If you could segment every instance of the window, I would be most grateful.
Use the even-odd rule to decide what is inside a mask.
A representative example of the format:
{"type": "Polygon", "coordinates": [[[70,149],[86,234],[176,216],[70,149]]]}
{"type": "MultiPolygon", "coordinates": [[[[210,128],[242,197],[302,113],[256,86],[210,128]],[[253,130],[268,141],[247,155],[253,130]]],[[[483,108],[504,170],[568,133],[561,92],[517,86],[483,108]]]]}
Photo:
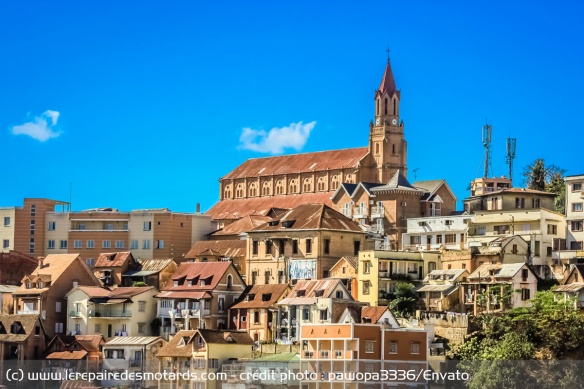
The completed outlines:
{"type": "Polygon", "coordinates": [[[72,288],[76,288],[79,284],[79,281],[77,280],[73,280],[72,284],[72,288]]]}
{"type": "Polygon", "coordinates": [[[526,208],[525,207],[525,198],[516,198],[515,201],[515,208],[520,209],[526,208]]]}
{"type": "Polygon", "coordinates": [[[111,248],[111,241],[107,240],[103,240],[102,243],[102,248],[111,248]]]}
{"type": "Polygon", "coordinates": [[[552,255],[552,247],[547,247],[546,250],[546,256],[551,257],[552,255]]]}
{"type": "Polygon", "coordinates": [[[410,236],[410,245],[419,245],[421,242],[421,237],[419,236],[410,236]]]}
{"type": "Polygon", "coordinates": [[[486,233],[486,226],[479,226],[477,229],[477,235],[485,235],[486,233]]]}
{"type": "Polygon", "coordinates": [[[259,245],[258,241],[254,240],[253,242],[252,240],[252,255],[258,255],[258,249],[259,245]]]}
{"type": "Polygon", "coordinates": [[[324,250],[324,254],[330,254],[330,239],[326,238],[328,239],[324,239],[323,243],[324,247],[323,250],[324,250]]]}
{"type": "Polygon", "coordinates": [[[455,244],[456,242],[456,234],[446,234],[445,237],[445,243],[448,244],[455,244]]]}
{"type": "Polygon", "coordinates": [[[93,240],[87,240],[86,245],[88,249],[93,249],[95,246],[95,241],[93,240]]]}
{"type": "Polygon", "coordinates": [[[513,244],[512,246],[512,250],[511,250],[513,254],[517,254],[518,252],[518,246],[517,244],[513,244]]]}
{"type": "Polygon", "coordinates": [[[9,217],[4,217],[4,226],[7,227],[5,226],[10,226],[11,220],[11,218],[9,217]]]}
{"type": "Polygon", "coordinates": [[[4,239],[3,242],[3,248],[8,248],[10,244],[10,241],[8,239],[4,239]]]}
{"type": "Polygon", "coordinates": [[[335,297],[338,299],[342,299],[343,297],[343,292],[341,291],[336,291],[335,297]]]}
{"type": "Polygon", "coordinates": [[[60,243],[60,249],[67,249],[67,240],[61,240],[60,243]]]}
{"type": "Polygon", "coordinates": [[[419,354],[419,350],[420,344],[418,343],[412,343],[410,347],[410,353],[413,354],[419,354]]]}
{"type": "Polygon", "coordinates": [[[540,206],[540,199],[538,198],[533,198],[532,201],[532,208],[539,208],[540,206]]]}
{"type": "Polygon", "coordinates": [[[124,241],[122,240],[116,240],[115,243],[115,247],[118,248],[124,248],[124,241]]]}
{"type": "Polygon", "coordinates": [[[105,223],[105,228],[103,229],[108,230],[113,230],[113,224],[107,223],[106,225],[105,223]]]}
{"type": "Polygon", "coordinates": [[[391,341],[389,344],[389,348],[388,349],[390,354],[397,354],[398,346],[398,342],[391,341]]]}
{"type": "Polygon", "coordinates": [[[571,231],[583,231],[583,221],[579,220],[577,221],[571,221],[571,231]]]}
{"type": "Polygon", "coordinates": [[[306,239],[305,244],[305,248],[306,254],[308,254],[312,253],[312,240],[310,239],[306,239]]]}
{"type": "Polygon", "coordinates": [[[321,321],[325,321],[328,320],[328,310],[324,309],[325,310],[320,310],[320,319],[321,321]]]}
{"type": "Polygon", "coordinates": [[[265,243],[265,254],[267,255],[271,255],[272,253],[272,241],[270,240],[266,240],[265,243]]]}
{"type": "Polygon", "coordinates": [[[582,183],[573,183],[572,186],[572,191],[574,192],[581,191],[582,189],[582,183]]]}
{"type": "Polygon", "coordinates": [[[553,225],[549,224],[547,226],[547,230],[548,234],[553,234],[553,235],[557,234],[557,225],[553,225]]]}
{"type": "Polygon", "coordinates": [[[304,321],[308,321],[310,317],[310,309],[308,308],[303,308],[303,315],[302,317],[304,321]]]}
{"type": "Polygon", "coordinates": [[[74,248],[79,249],[77,248],[82,248],[82,241],[80,240],[75,240],[74,243],[74,248]]]}
{"type": "Polygon", "coordinates": [[[241,322],[246,322],[246,316],[241,316],[240,319],[241,322]]]}
{"type": "Polygon", "coordinates": [[[55,247],[55,240],[49,240],[47,246],[48,249],[54,249],[55,247]]]}
{"type": "Polygon", "coordinates": [[[56,324],[55,322],[55,333],[59,334],[63,333],[63,323],[61,323],[57,322],[56,324]]]}
{"type": "Polygon", "coordinates": [[[143,230],[146,231],[151,231],[152,223],[151,221],[148,221],[143,223],[143,230]]]}
{"type": "Polygon", "coordinates": [[[360,247],[360,241],[354,241],[353,253],[356,257],[357,256],[359,255],[360,247]]]}
{"type": "Polygon", "coordinates": [[[504,234],[508,233],[509,229],[509,225],[500,225],[498,226],[494,226],[494,230],[495,234],[504,234]]]}
{"type": "Polygon", "coordinates": [[[364,261],[363,264],[363,270],[364,274],[369,274],[370,272],[371,266],[371,262],[367,261],[364,261]]]}
{"type": "Polygon", "coordinates": [[[374,341],[369,340],[365,340],[365,353],[374,353],[374,341]]]}
{"type": "Polygon", "coordinates": [[[138,249],[138,240],[131,240],[130,243],[130,249],[138,249]]]}
{"type": "Polygon", "coordinates": [[[87,263],[88,267],[92,268],[94,266],[95,262],[94,258],[87,258],[86,261],[86,265],[87,263]]]}
{"type": "Polygon", "coordinates": [[[363,294],[367,294],[368,295],[370,291],[370,281],[364,281],[363,284],[363,289],[362,287],[363,294]]]}
{"type": "Polygon", "coordinates": [[[436,235],[436,242],[437,244],[441,244],[443,243],[443,239],[442,235],[436,235]]]}
{"type": "Polygon", "coordinates": [[[138,323],[138,333],[140,334],[144,334],[145,332],[145,323],[138,323]]]}
{"type": "Polygon", "coordinates": [[[224,296],[220,296],[219,298],[218,296],[218,310],[219,312],[223,312],[225,309],[225,298],[224,296]]]}
{"type": "Polygon", "coordinates": [[[145,312],[146,306],[146,302],[144,301],[139,301],[139,312],[145,312]]]}
{"type": "Polygon", "coordinates": [[[298,242],[297,240],[293,240],[292,243],[292,254],[298,254],[298,242]]]}
{"type": "Polygon", "coordinates": [[[522,290],[521,288],[522,296],[522,300],[529,300],[530,298],[530,289],[524,288],[522,290]]]}
{"type": "Polygon", "coordinates": [[[143,249],[150,249],[151,247],[151,241],[149,240],[143,240],[143,249]]]}
{"type": "Polygon", "coordinates": [[[254,319],[253,319],[255,324],[259,324],[260,322],[260,313],[257,309],[255,312],[254,310],[254,319]]]}
{"type": "Polygon", "coordinates": [[[56,228],[56,222],[48,222],[48,230],[55,230],[56,228]]]}
{"type": "Polygon", "coordinates": [[[158,249],[163,249],[164,247],[164,240],[157,240],[156,247],[158,249]]]}
{"type": "Polygon", "coordinates": [[[407,272],[410,273],[417,273],[416,264],[417,263],[408,263],[407,266],[407,272]]]}
{"type": "Polygon", "coordinates": [[[579,212],[583,211],[583,203],[579,202],[581,203],[572,203],[572,211],[575,212],[579,212]]]}

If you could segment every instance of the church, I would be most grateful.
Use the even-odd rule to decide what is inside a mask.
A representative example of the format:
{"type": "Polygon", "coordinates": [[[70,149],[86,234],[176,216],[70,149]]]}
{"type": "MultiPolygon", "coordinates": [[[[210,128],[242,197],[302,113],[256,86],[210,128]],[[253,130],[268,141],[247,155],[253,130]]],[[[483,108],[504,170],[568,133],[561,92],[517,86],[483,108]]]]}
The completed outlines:
{"type": "Polygon", "coordinates": [[[397,172],[406,175],[407,144],[404,135],[404,124],[400,116],[400,92],[396,86],[390,63],[389,58],[379,87],[374,94],[374,120],[370,122],[368,145],[364,147],[249,159],[220,179],[220,200],[207,213],[217,222],[226,225],[235,220],[250,215],[267,215],[272,209],[291,209],[301,204],[312,203],[332,205],[332,196],[343,183],[352,184],[363,182],[383,184],[388,182],[397,172]]]}

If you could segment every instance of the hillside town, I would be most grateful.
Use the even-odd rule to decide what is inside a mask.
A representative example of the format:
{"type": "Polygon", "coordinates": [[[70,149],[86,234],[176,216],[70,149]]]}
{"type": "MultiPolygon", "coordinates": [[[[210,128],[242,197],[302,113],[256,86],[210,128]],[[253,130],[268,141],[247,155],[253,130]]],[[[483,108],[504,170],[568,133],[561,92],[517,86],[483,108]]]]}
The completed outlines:
{"type": "Polygon", "coordinates": [[[64,379],[25,384],[40,387],[247,389],[296,387],[300,389],[413,388],[444,387],[444,381],[429,373],[443,371],[450,350],[470,339],[475,318],[531,306],[539,291],[551,290],[558,302],[567,301],[576,313],[584,308],[584,174],[563,177],[564,200],[551,191],[519,186],[511,168],[508,176],[492,176],[486,163],[483,177],[468,177],[469,191],[461,202],[438,170],[432,180],[417,181],[408,168],[405,124],[400,114],[401,96],[388,59],[373,98],[373,118],[357,143],[365,147],[249,159],[219,178],[219,201],[205,212],[182,213],[166,209],[120,210],[114,207],[72,211],[70,202],[45,198],[24,198],[20,205],[0,204],[0,357],[0,384],[12,387],[4,372],[35,361],[43,372],[63,373],[64,379]],[[76,372],[107,372],[165,373],[164,378],[118,376],[92,380],[70,379],[76,372]],[[385,375],[381,372],[408,372],[402,376],[385,375]],[[369,381],[355,376],[369,373],[369,381]]]}

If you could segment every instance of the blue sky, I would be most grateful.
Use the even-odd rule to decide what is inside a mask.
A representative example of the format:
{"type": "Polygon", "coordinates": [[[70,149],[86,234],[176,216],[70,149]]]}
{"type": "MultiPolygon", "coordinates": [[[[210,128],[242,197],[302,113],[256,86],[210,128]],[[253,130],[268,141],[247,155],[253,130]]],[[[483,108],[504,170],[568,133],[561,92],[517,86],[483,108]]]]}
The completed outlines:
{"type": "Polygon", "coordinates": [[[584,6],[575,1],[422,1],[314,2],[304,1],[206,2],[186,1],[164,2],[79,2],[13,1],[0,3],[0,145],[2,152],[0,206],[21,205],[23,197],[45,197],[68,201],[70,182],[73,186],[73,208],[114,207],[124,210],[160,207],[191,213],[198,201],[206,211],[218,200],[218,179],[248,158],[271,155],[265,151],[289,153],[366,146],[373,112],[373,93],[382,78],[388,44],[397,85],[401,92],[401,115],[405,125],[411,182],[416,168],[418,180],[446,178],[459,199],[466,197],[469,180],[482,175],[481,127],[487,118],[493,129],[493,174],[506,175],[505,140],[509,135],[518,139],[514,175],[519,185],[523,166],[540,157],[567,170],[567,175],[584,173],[582,158],[583,55],[584,28],[581,19],[584,6]],[[281,129],[262,142],[260,137],[274,128],[281,129]]]}

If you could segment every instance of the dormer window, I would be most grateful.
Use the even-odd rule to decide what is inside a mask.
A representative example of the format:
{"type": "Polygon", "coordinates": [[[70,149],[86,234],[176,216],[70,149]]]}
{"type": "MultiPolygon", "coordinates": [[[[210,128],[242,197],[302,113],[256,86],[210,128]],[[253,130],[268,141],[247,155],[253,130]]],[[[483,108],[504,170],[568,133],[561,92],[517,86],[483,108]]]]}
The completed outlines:
{"type": "Polygon", "coordinates": [[[32,289],[33,287],[33,283],[31,282],[27,282],[26,285],[26,289],[32,289]]]}
{"type": "Polygon", "coordinates": [[[265,302],[270,300],[271,298],[271,293],[265,293],[263,294],[262,295],[262,301],[265,302]]]}
{"type": "Polygon", "coordinates": [[[307,291],[304,290],[298,290],[296,294],[297,294],[297,297],[301,297],[305,296],[305,292],[307,291]]]}
{"type": "Polygon", "coordinates": [[[255,298],[255,294],[248,294],[246,297],[246,301],[253,301],[255,298]]]}
{"type": "Polygon", "coordinates": [[[187,286],[193,286],[193,281],[192,280],[188,280],[187,282],[187,286]]]}
{"type": "Polygon", "coordinates": [[[271,226],[277,226],[279,222],[279,220],[272,220],[268,222],[268,225],[271,226]]]}
{"type": "Polygon", "coordinates": [[[295,221],[296,220],[287,220],[282,222],[282,228],[291,228],[293,225],[295,221]]]}
{"type": "Polygon", "coordinates": [[[37,288],[40,289],[44,288],[44,282],[40,281],[37,283],[37,288]]]}
{"type": "Polygon", "coordinates": [[[324,294],[324,290],[316,290],[315,293],[315,297],[322,297],[324,294]]]}
{"type": "Polygon", "coordinates": [[[173,286],[176,287],[180,286],[179,285],[179,281],[178,280],[174,280],[173,282],[173,286]]]}

